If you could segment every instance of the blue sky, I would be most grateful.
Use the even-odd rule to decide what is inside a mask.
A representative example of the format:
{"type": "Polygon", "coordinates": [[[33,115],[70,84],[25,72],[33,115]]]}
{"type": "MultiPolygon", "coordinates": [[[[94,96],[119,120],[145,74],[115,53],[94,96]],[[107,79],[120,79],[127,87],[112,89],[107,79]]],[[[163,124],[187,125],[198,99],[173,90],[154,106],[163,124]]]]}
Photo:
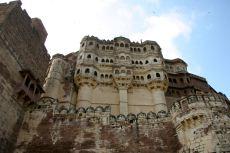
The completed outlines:
{"type": "MultiPolygon", "coordinates": [[[[230,66],[230,62],[228,58],[230,58],[230,10],[229,8],[230,4],[229,0],[148,0],[58,0],[22,0],[23,6],[27,11],[31,17],[37,17],[41,18],[49,34],[46,42],[46,46],[50,54],[61,53],[66,54],[78,50],[81,38],[86,35],[93,35],[97,36],[101,39],[112,39],[117,36],[124,36],[129,38],[133,41],[137,41],[149,39],[157,41],[161,47],[164,57],[169,58],[174,58],[179,57],[185,60],[189,64],[188,71],[205,77],[211,86],[218,91],[225,93],[230,98],[230,81],[228,80],[230,73],[228,66],[230,66]]],[[[9,0],[0,0],[0,2],[9,2],[9,0]]]]}

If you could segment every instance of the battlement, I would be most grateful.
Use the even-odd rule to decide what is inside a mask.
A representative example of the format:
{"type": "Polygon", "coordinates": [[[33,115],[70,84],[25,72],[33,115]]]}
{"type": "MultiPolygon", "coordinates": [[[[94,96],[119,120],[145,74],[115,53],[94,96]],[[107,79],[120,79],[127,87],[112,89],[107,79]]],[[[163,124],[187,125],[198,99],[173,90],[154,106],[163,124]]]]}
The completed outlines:
{"type": "Polygon", "coordinates": [[[102,122],[103,120],[105,124],[128,124],[137,122],[140,124],[152,124],[170,121],[170,117],[168,113],[162,110],[157,113],[155,113],[151,111],[147,113],[141,112],[137,114],[129,113],[131,114],[126,115],[122,114],[116,115],[111,114],[111,107],[109,106],[101,107],[103,106],[91,107],[85,107],[87,108],[82,107],[76,108],[69,105],[67,107],[56,99],[49,97],[42,97],[37,103],[31,110],[32,111],[39,111],[52,110],[54,118],[54,120],[69,121],[73,121],[85,119],[92,120],[97,120],[97,122],[102,122]]]}
{"type": "Polygon", "coordinates": [[[227,105],[224,98],[216,94],[206,94],[200,95],[196,94],[198,95],[192,95],[182,98],[174,103],[171,108],[170,110],[171,114],[182,114],[191,110],[195,110],[205,108],[211,109],[214,108],[220,108],[227,109],[227,105]]]}

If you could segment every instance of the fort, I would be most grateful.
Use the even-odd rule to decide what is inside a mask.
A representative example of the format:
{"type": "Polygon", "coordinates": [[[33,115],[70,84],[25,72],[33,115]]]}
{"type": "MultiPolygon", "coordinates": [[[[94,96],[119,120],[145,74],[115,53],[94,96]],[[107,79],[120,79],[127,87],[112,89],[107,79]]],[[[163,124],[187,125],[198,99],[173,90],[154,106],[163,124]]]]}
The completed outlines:
{"type": "Polygon", "coordinates": [[[48,34],[39,18],[30,18],[26,11],[21,9],[21,1],[11,1],[13,2],[0,4],[0,126],[0,153],[53,153],[111,153],[115,152],[134,153],[142,152],[147,153],[215,153],[224,153],[230,152],[230,100],[222,93],[218,92],[209,85],[205,78],[191,73],[187,71],[187,63],[181,59],[165,59],[157,42],[148,40],[141,42],[133,42],[129,39],[121,36],[108,40],[102,40],[94,36],[85,36],[81,41],[79,51],[65,55],[55,54],[51,59],[44,44],[48,34]]]}

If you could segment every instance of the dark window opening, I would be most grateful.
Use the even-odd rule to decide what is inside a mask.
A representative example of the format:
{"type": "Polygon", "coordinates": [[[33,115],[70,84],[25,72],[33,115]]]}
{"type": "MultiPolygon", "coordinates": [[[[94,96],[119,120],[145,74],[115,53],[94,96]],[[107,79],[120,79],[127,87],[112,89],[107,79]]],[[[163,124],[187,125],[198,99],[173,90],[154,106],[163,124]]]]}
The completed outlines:
{"type": "Polygon", "coordinates": [[[156,77],[158,77],[159,79],[160,75],[159,73],[158,73],[156,73],[156,77]]]}
{"type": "Polygon", "coordinates": [[[151,75],[149,73],[147,76],[147,79],[151,79],[151,75]]]}

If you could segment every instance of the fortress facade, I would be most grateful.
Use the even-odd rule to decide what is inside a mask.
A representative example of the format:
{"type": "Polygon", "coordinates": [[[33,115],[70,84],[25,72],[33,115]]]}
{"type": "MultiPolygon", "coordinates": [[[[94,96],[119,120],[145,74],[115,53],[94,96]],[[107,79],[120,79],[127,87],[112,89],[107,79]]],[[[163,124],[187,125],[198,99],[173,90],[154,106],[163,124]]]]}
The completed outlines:
{"type": "Polygon", "coordinates": [[[103,153],[116,152],[133,153],[142,152],[157,153],[161,152],[168,153],[199,153],[230,152],[230,102],[225,95],[214,90],[204,78],[188,72],[186,62],[181,59],[164,59],[160,46],[157,42],[148,40],[141,42],[134,42],[124,37],[117,37],[111,40],[102,40],[93,36],[85,36],[81,41],[79,50],[67,55],[57,54],[50,58],[44,45],[47,33],[40,19],[36,18],[31,19],[25,11],[21,9],[21,1],[0,4],[0,82],[0,153],[14,152],[19,153],[49,153],[53,152],[60,153],[103,153]]]}

